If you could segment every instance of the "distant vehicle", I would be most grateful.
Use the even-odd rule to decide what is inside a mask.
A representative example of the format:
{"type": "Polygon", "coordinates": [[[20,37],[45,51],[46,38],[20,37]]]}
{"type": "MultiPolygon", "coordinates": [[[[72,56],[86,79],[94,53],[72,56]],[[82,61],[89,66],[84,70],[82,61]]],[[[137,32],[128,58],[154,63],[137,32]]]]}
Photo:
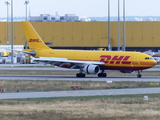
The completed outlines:
{"type": "Polygon", "coordinates": [[[78,77],[85,77],[85,73],[88,74],[97,74],[99,78],[100,77],[105,77],[108,75],[103,71],[108,70],[118,70],[123,73],[133,73],[134,71],[138,71],[137,77],[140,78],[142,74],[140,74],[143,69],[147,69],[152,67],[156,65],[157,63],[155,59],[149,55],[142,53],[138,52],[134,52],[114,51],[95,51],[75,50],[57,50],[49,48],[42,40],[36,31],[29,22],[26,21],[22,22],[22,23],[26,37],[28,41],[29,49],[25,49],[25,51],[24,52],[29,54],[34,57],[35,57],[34,61],[41,62],[48,64],[50,64],[61,67],[73,69],[78,69],[81,71],[75,75],[78,77]]]}

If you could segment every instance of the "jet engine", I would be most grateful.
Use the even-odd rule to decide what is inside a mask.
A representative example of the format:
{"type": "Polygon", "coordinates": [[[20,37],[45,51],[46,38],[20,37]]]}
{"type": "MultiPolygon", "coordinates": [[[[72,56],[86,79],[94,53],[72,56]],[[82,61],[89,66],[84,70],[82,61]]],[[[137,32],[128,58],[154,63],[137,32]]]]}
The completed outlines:
{"type": "Polygon", "coordinates": [[[134,73],[136,71],[128,70],[120,70],[121,73],[134,73]]]}
{"type": "Polygon", "coordinates": [[[95,65],[86,65],[83,69],[84,72],[88,74],[95,74],[99,73],[100,69],[99,66],[95,65]]]}

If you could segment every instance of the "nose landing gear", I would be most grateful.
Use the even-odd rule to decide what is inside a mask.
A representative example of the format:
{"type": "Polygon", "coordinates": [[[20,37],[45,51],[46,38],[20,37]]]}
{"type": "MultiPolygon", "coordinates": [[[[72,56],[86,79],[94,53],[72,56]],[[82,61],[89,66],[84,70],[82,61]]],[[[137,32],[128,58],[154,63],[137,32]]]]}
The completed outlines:
{"type": "Polygon", "coordinates": [[[137,78],[141,78],[143,76],[140,74],[142,71],[142,70],[138,70],[137,78]]]}

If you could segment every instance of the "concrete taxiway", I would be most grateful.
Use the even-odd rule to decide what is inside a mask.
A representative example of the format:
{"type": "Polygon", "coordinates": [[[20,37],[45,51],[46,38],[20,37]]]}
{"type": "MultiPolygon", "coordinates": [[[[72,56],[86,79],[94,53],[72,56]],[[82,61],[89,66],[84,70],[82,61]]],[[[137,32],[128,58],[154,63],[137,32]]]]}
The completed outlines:
{"type": "Polygon", "coordinates": [[[21,92],[17,93],[0,93],[0,97],[1,101],[3,99],[13,99],[30,98],[37,98],[54,97],[68,97],[75,96],[73,97],[80,96],[91,96],[108,95],[116,95],[133,94],[147,94],[160,93],[160,88],[138,88],[134,89],[135,88],[131,89],[111,89],[95,90],[80,90],[64,91],[58,91],[42,92],[25,92],[19,93],[21,92]]]}

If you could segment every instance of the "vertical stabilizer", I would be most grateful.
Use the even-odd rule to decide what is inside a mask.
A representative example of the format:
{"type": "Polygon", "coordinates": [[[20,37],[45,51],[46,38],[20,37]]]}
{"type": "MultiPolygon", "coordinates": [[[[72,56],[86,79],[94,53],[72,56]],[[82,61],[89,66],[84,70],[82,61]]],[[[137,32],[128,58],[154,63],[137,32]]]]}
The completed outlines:
{"type": "Polygon", "coordinates": [[[43,41],[40,37],[36,31],[30,23],[31,22],[25,21],[23,21],[22,24],[26,38],[28,42],[29,48],[30,49],[50,49],[43,41]]]}

